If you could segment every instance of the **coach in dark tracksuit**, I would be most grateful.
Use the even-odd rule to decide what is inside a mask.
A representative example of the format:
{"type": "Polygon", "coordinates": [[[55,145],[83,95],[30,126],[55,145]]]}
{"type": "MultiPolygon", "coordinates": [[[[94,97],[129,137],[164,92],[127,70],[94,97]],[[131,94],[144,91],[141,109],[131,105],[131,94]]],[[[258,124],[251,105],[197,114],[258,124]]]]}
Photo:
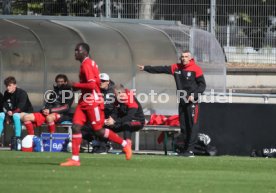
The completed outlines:
{"type": "Polygon", "coordinates": [[[185,150],[182,155],[184,156],[193,157],[194,146],[196,142],[199,129],[199,124],[198,120],[199,116],[199,105],[197,102],[199,93],[203,93],[206,87],[204,76],[202,70],[195,62],[191,55],[190,51],[184,51],[181,55],[181,63],[173,64],[170,66],[154,66],[156,67],[148,66],[138,65],[139,69],[150,73],[161,73],[170,74],[174,76],[178,92],[178,96],[180,96],[179,111],[179,117],[181,132],[186,136],[185,145],[185,150]]]}
{"type": "Polygon", "coordinates": [[[145,119],[142,107],[132,92],[127,89],[126,89],[121,85],[117,85],[114,87],[116,99],[115,106],[115,110],[113,114],[107,119],[105,120],[105,124],[111,128],[114,132],[123,132],[124,136],[124,139],[130,139],[131,141],[131,137],[132,133],[142,129],[145,123],[145,119]]]}

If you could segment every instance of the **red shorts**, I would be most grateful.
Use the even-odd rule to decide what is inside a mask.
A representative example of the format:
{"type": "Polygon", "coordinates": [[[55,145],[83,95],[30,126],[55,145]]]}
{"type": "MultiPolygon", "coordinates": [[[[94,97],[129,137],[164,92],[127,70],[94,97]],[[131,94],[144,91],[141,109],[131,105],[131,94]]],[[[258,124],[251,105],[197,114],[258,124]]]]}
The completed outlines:
{"type": "Polygon", "coordinates": [[[77,105],[73,118],[73,124],[84,125],[88,120],[91,125],[93,130],[96,131],[97,131],[103,128],[105,118],[103,109],[100,108],[100,106],[86,108],[79,105],[77,105]]]}
{"type": "MultiPolygon", "coordinates": [[[[44,122],[45,124],[46,118],[46,116],[39,112],[37,112],[33,113],[33,114],[35,118],[34,123],[36,127],[38,127],[42,125],[44,122]]],[[[56,122],[59,118],[59,114],[57,113],[52,113],[55,114],[56,120],[56,122]]]]}

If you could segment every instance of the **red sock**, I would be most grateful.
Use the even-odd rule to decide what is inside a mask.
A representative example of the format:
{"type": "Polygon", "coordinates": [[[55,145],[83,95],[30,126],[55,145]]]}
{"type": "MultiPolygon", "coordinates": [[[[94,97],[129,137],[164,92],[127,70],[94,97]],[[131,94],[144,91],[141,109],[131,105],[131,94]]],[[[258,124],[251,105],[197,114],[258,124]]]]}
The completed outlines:
{"type": "Polygon", "coordinates": [[[49,122],[48,125],[48,129],[51,134],[55,132],[56,128],[55,122],[49,122]]]}
{"type": "Polygon", "coordinates": [[[34,131],[33,124],[31,121],[28,121],[24,122],[24,123],[27,130],[28,135],[34,135],[34,131]]]}
{"type": "Polygon", "coordinates": [[[75,156],[79,156],[80,146],[80,145],[82,141],[82,134],[80,133],[78,134],[73,134],[72,137],[72,155],[75,156]]]}
{"type": "Polygon", "coordinates": [[[121,137],[111,130],[107,129],[105,129],[104,136],[106,138],[113,142],[117,143],[121,145],[123,141],[123,139],[121,137]]]}

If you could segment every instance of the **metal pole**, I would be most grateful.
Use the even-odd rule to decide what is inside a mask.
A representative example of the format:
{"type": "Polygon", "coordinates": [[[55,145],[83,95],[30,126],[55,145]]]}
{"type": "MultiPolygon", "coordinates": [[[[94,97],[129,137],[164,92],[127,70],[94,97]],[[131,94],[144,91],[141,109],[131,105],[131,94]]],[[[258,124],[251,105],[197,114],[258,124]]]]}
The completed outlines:
{"type": "Polygon", "coordinates": [[[192,26],[195,27],[196,27],[197,23],[196,25],[196,17],[193,17],[192,20],[192,26]]]}
{"type": "Polygon", "coordinates": [[[111,16],[111,9],[110,11],[111,5],[110,7],[111,3],[110,5],[110,0],[105,0],[105,8],[106,14],[106,18],[110,18],[111,16]]]}
{"type": "Polygon", "coordinates": [[[72,15],[71,10],[71,2],[72,4],[71,0],[67,0],[66,2],[67,10],[67,16],[71,16],[72,15]]]}
{"type": "Polygon", "coordinates": [[[264,96],[264,103],[267,104],[268,104],[269,100],[269,97],[268,96],[264,96]]]}
{"type": "Polygon", "coordinates": [[[215,33],[216,23],[216,0],[211,0],[211,7],[210,16],[211,30],[211,34],[216,35],[215,33]]]}
{"type": "Polygon", "coordinates": [[[139,131],[137,132],[135,132],[135,151],[139,151],[140,135],[139,131]]]}
{"type": "Polygon", "coordinates": [[[229,49],[230,45],[230,27],[231,26],[227,25],[227,45],[226,43],[227,49],[229,49]]]}
{"type": "Polygon", "coordinates": [[[193,27],[190,31],[189,37],[190,35],[189,45],[189,49],[193,56],[194,56],[194,46],[195,48],[194,41],[194,32],[195,34],[193,27]]]}

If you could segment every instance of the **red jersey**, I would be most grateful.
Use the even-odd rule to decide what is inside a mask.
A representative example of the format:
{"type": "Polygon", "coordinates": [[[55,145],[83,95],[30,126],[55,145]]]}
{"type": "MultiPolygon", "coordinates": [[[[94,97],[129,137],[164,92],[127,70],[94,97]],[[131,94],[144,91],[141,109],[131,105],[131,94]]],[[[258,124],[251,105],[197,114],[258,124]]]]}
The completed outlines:
{"type": "Polygon", "coordinates": [[[94,107],[99,105],[103,107],[104,103],[100,89],[100,85],[99,70],[97,65],[96,62],[87,57],[83,60],[83,61],[80,67],[80,71],[79,75],[80,83],[75,83],[73,86],[76,88],[82,89],[81,90],[82,95],[79,100],[79,105],[87,107],[90,106],[94,107]]]}

